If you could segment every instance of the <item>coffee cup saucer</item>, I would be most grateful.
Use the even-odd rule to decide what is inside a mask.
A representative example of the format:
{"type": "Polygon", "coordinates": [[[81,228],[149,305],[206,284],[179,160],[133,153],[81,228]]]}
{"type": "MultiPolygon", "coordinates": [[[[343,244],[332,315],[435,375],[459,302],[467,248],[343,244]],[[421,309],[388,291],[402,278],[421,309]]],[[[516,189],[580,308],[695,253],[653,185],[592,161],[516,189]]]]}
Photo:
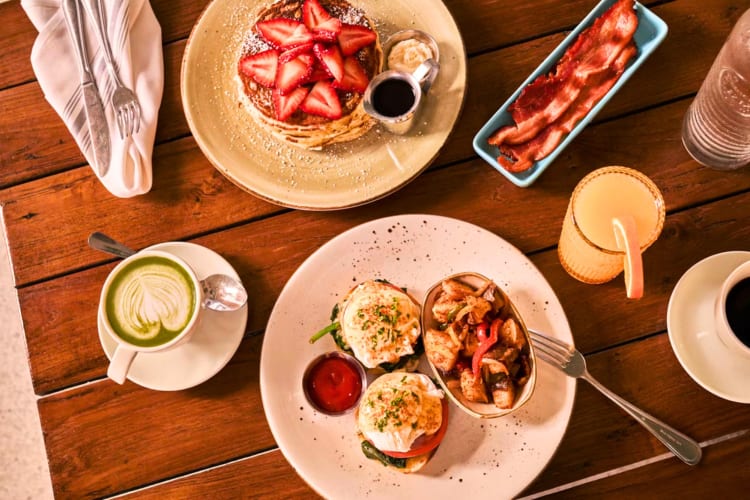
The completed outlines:
{"type": "MultiPolygon", "coordinates": [[[[227,364],[238,348],[245,333],[248,308],[247,304],[236,311],[224,312],[205,310],[201,319],[201,323],[188,342],[167,351],[151,353],[138,353],[133,362],[127,376],[128,380],[146,388],[164,391],[174,391],[187,389],[206,381],[217,373],[227,364]]],[[[195,271],[199,279],[215,273],[226,274],[240,279],[233,267],[222,257],[214,251],[196,244],[184,242],[167,242],[148,247],[152,250],[159,250],[171,253],[185,260],[195,271]]],[[[107,357],[111,359],[117,344],[110,334],[103,327],[100,304],[98,319],[99,339],[107,357]]]]}
{"type": "Polygon", "coordinates": [[[670,299],[667,312],[667,325],[670,342],[678,360],[686,371],[697,383],[710,392],[724,399],[741,403],[750,403],[750,359],[729,349],[719,338],[714,326],[714,305],[722,283],[737,266],[750,260],[750,251],[732,251],[713,255],[700,261],[687,270],[675,286],[670,299]]]}

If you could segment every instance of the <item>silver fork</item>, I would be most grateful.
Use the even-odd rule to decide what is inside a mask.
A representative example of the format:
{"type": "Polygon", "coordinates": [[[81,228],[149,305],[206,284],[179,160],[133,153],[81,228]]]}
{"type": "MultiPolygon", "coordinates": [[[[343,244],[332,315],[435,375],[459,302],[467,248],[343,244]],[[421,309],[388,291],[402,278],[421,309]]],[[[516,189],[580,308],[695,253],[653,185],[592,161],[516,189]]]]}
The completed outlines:
{"type": "Polygon", "coordinates": [[[635,406],[609,390],[590,375],[587,369],[584,356],[572,346],[558,340],[529,329],[537,356],[547,363],[559,369],[569,376],[584,379],[615,403],[642,425],[657,438],[671,451],[684,462],[690,465],[695,465],[701,460],[702,450],[697,442],[635,406]]]}
{"type": "Polygon", "coordinates": [[[116,87],[111,100],[114,109],[119,132],[121,139],[129,137],[140,129],[140,120],[141,110],[136,95],[122,83],[117,73],[107,33],[107,23],[102,7],[102,0],[82,0],[83,6],[92,19],[99,42],[104,49],[105,62],[111,77],[115,83],[116,87]]]}

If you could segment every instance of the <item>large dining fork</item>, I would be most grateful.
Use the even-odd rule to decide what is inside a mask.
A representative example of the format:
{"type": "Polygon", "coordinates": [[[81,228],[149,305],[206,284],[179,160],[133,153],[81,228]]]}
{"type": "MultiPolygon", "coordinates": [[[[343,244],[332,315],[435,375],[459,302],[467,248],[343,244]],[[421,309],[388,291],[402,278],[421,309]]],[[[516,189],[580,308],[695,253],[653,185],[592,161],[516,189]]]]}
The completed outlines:
{"type": "Polygon", "coordinates": [[[107,24],[101,0],[82,0],[85,9],[93,21],[98,39],[104,50],[104,57],[108,71],[116,87],[113,93],[111,101],[114,111],[121,140],[139,131],[141,110],[135,93],[123,84],[118,75],[107,33],[107,24]]]}
{"type": "Polygon", "coordinates": [[[587,381],[641,424],[658,439],[681,460],[690,465],[695,465],[701,460],[702,450],[697,442],[647,413],[614,393],[600,383],[589,374],[584,356],[575,348],[559,340],[529,329],[537,357],[573,378],[581,378],[587,381]]]}

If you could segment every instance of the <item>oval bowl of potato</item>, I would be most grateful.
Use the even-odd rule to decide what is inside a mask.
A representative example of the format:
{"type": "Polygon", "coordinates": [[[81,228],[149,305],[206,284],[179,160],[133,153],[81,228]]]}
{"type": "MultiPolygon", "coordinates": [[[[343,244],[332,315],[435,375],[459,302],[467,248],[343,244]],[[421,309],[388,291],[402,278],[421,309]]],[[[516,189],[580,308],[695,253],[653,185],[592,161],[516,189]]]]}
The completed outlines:
{"type": "Polygon", "coordinates": [[[446,277],[428,289],[422,308],[422,332],[426,356],[436,378],[453,402],[464,411],[477,418],[494,418],[506,415],[520,408],[531,398],[536,382],[536,362],[528,331],[520,314],[505,292],[490,279],[477,273],[465,272],[446,277]]]}

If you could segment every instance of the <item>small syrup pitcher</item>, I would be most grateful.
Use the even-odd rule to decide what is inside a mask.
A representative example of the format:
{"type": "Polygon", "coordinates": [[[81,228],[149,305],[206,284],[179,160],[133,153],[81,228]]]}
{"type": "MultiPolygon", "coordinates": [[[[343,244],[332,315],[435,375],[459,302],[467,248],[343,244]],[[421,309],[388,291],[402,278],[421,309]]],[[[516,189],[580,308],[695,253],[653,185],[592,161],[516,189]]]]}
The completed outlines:
{"type": "Polygon", "coordinates": [[[371,80],[365,92],[363,104],[366,112],[384,125],[386,129],[395,134],[405,134],[411,128],[423,98],[429,91],[439,71],[439,63],[433,59],[427,59],[419,65],[413,73],[395,70],[384,71],[371,80]]]}

